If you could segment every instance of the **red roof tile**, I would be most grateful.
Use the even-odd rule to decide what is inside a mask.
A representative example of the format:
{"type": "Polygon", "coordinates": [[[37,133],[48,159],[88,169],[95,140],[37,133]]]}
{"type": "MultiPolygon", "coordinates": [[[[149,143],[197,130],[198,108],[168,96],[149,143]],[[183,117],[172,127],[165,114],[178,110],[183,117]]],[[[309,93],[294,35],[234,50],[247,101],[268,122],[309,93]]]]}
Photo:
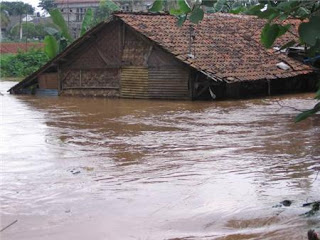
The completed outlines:
{"type": "MultiPolygon", "coordinates": [[[[252,16],[243,15],[223,14],[219,13],[213,14],[206,14],[203,20],[200,24],[196,25],[187,21],[182,27],[178,27],[176,18],[170,15],[162,14],[153,15],[149,14],[128,14],[120,13],[115,15],[135,29],[173,54],[179,59],[190,65],[198,69],[221,79],[235,79],[231,81],[242,81],[262,79],[271,79],[277,77],[282,78],[313,72],[310,67],[290,58],[282,53],[277,53],[272,49],[266,50],[260,43],[260,34],[265,21],[252,16]],[[191,49],[191,53],[196,57],[194,59],[190,58],[190,35],[191,29],[194,29],[194,38],[191,49]],[[291,70],[284,70],[280,69],[275,65],[280,62],[283,62],[290,66],[291,70]]],[[[292,37],[287,33],[283,38],[278,41],[276,45],[281,45],[292,37]]],[[[289,21],[295,25],[292,31],[296,31],[299,20],[289,21]]]]}

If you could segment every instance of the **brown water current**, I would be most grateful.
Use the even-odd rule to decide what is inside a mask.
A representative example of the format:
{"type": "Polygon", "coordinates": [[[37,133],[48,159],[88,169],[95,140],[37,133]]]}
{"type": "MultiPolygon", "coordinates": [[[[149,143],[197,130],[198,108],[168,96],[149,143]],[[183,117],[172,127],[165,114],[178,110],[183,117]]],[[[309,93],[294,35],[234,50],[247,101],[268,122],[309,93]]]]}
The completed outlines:
{"type": "Polygon", "coordinates": [[[315,103],[311,94],[300,94],[251,100],[208,102],[137,100],[90,98],[25,96],[9,95],[6,91],[15,83],[2,81],[0,85],[1,113],[0,225],[1,229],[17,219],[15,224],[0,233],[0,239],[37,239],[41,240],[74,239],[219,239],[265,239],[306,239],[306,233],[310,227],[320,232],[320,214],[310,217],[300,216],[311,208],[300,207],[303,203],[320,199],[320,177],[316,176],[320,168],[320,114],[296,125],[292,120],[298,112],[292,108],[307,109],[315,103]],[[290,207],[272,207],[285,199],[294,201],[290,207]]]}

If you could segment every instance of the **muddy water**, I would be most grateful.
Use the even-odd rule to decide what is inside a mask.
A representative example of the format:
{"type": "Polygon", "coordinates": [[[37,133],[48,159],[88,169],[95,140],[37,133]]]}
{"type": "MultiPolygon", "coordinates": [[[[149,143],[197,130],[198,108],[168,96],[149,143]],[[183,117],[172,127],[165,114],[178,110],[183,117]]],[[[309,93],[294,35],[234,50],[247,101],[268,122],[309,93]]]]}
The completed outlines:
{"type": "Polygon", "coordinates": [[[320,115],[296,125],[291,121],[297,112],[288,106],[301,109],[309,108],[314,102],[311,94],[293,95],[254,100],[213,102],[156,101],[58,97],[17,96],[6,94],[5,90],[12,86],[13,82],[0,82],[1,100],[1,197],[1,228],[18,219],[18,221],[0,234],[0,239],[201,239],[306,239],[306,231],[311,228],[320,229],[320,214],[308,218],[300,215],[310,209],[300,207],[305,201],[320,200],[320,178],[316,174],[320,169],[320,115]],[[290,207],[272,208],[284,199],[294,200],[290,207]]]}

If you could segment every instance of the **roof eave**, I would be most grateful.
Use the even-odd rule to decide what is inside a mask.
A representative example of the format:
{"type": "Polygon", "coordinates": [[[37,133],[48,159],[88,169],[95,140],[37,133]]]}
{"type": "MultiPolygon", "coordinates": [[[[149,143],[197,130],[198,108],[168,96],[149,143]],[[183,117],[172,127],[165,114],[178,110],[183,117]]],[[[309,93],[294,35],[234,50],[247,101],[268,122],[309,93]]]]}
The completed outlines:
{"type": "Polygon", "coordinates": [[[73,49],[81,44],[89,38],[91,37],[91,35],[100,30],[104,25],[109,23],[112,19],[108,19],[98,24],[90,30],[87,32],[81,37],[76,40],[67,47],[64,51],[60,53],[52,59],[50,60],[44,65],[36,71],[31,74],[25,78],[17,84],[10,88],[7,92],[14,93],[18,92],[20,88],[28,84],[42,73],[47,70],[51,67],[54,67],[60,59],[69,53],[73,49]]]}

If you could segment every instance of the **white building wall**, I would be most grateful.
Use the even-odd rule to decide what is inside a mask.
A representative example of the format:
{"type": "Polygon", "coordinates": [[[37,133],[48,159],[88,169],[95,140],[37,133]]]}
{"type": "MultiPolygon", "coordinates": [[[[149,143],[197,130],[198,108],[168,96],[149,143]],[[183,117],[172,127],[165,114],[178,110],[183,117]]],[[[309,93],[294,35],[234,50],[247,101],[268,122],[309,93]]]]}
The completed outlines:
{"type": "MultiPolygon", "coordinates": [[[[88,8],[92,8],[94,12],[99,6],[99,1],[95,2],[84,3],[80,1],[81,2],[75,2],[74,0],[70,2],[66,1],[62,3],[57,2],[57,8],[61,11],[64,18],[68,25],[70,32],[73,36],[75,38],[79,37],[82,21],[86,12],[88,8]]],[[[134,3],[134,1],[129,1],[125,2],[118,0],[114,0],[120,7],[121,11],[128,12],[136,12],[147,11],[151,5],[153,1],[151,0],[143,1],[134,3]]]]}

